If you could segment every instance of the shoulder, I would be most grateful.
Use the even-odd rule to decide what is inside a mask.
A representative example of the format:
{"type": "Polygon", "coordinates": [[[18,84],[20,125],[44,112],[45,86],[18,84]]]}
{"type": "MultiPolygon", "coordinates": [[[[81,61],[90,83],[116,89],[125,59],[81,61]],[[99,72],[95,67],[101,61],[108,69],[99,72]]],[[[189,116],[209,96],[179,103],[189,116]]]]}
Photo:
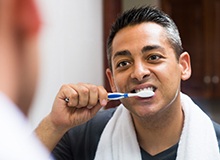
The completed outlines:
{"type": "Polygon", "coordinates": [[[93,134],[97,135],[101,135],[101,134],[104,129],[106,125],[113,115],[115,111],[115,108],[111,108],[113,109],[102,110],[97,113],[96,116],[89,121],[84,124],[81,125],[71,129],[69,132],[71,133],[78,132],[82,132],[86,133],[85,132],[89,133],[93,135],[93,134]]]}
{"type": "Polygon", "coordinates": [[[217,139],[219,147],[219,151],[220,149],[220,124],[219,124],[215,122],[213,122],[214,127],[216,134],[217,139]]]}
{"type": "Polygon", "coordinates": [[[103,123],[101,124],[106,124],[110,119],[113,115],[116,109],[117,108],[109,108],[111,109],[103,110],[99,111],[94,118],[87,122],[89,124],[87,125],[95,123],[96,124],[103,123]]]}
{"type": "Polygon", "coordinates": [[[102,133],[106,125],[113,115],[116,109],[114,108],[110,108],[112,109],[103,110],[99,111],[94,118],[82,125],[75,127],[71,129],[66,133],[58,144],[53,151],[53,155],[58,159],[94,159],[95,153],[102,133]],[[60,158],[63,157],[65,158],[60,158]]]}
{"type": "Polygon", "coordinates": [[[95,117],[94,117],[90,120],[84,124],[81,125],[71,129],[70,130],[69,132],[75,132],[75,131],[83,129],[84,131],[92,129],[90,130],[93,130],[95,126],[96,130],[98,128],[101,130],[103,130],[105,126],[111,118],[113,115],[116,109],[114,108],[110,108],[112,109],[103,110],[99,111],[96,115],[95,117]]]}
{"type": "MultiPolygon", "coordinates": [[[[113,115],[115,111],[115,107],[114,109],[102,110],[97,113],[96,116],[89,121],[84,124],[81,125],[73,128],[68,131],[68,135],[70,138],[72,140],[70,141],[78,144],[78,147],[84,145],[87,146],[92,146],[96,147],[96,146],[98,143],[101,135],[106,125],[113,115]]],[[[76,144],[75,146],[77,146],[76,144]]]]}

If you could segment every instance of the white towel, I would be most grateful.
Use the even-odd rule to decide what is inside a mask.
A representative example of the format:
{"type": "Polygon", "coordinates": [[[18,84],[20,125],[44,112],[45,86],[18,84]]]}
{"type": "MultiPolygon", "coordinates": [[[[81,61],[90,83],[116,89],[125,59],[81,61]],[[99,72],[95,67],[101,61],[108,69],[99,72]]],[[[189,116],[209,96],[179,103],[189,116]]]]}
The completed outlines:
{"type": "MultiPolygon", "coordinates": [[[[187,95],[181,94],[181,101],[185,117],[183,130],[181,135],[177,152],[177,160],[220,160],[219,150],[216,136],[212,122],[208,116],[197,106],[193,102],[187,95]]],[[[137,141],[136,135],[129,111],[122,105],[120,105],[106,126],[101,136],[96,153],[95,160],[141,160],[141,154],[139,145],[137,141]]]]}

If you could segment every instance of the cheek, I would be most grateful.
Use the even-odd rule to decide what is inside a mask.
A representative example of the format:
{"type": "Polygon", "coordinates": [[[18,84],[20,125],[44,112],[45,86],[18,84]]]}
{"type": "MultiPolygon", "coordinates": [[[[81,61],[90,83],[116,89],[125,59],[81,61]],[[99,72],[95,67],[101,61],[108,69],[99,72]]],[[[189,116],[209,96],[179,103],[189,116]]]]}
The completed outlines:
{"type": "Polygon", "coordinates": [[[21,97],[21,99],[23,98],[24,100],[25,101],[21,102],[23,105],[29,107],[32,102],[37,86],[38,79],[39,73],[39,58],[35,39],[28,39],[30,40],[26,43],[25,44],[25,49],[23,53],[23,59],[22,68],[23,66],[22,80],[20,86],[20,93],[21,91],[23,97],[21,97]]]}
{"type": "Polygon", "coordinates": [[[178,84],[178,87],[181,80],[181,71],[179,66],[176,62],[176,64],[172,63],[165,63],[167,64],[160,65],[156,67],[153,68],[152,71],[154,75],[155,75],[157,80],[162,84],[162,87],[170,88],[177,87],[178,84]]]}
{"type": "Polygon", "coordinates": [[[26,79],[29,81],[29,85],[33,88],[33,91],[32,91],[33,93],[35,89],[34,88],[36,88],[37,83],[39,74],[39,57],[37,48],[36,44],[38,43],[34,43],[29,46],[33,46],[26,51],[29,53],[26,58],[26,64],[27,68],[26,71],[27,75],[26,79]]]}
{"type": "Polygon", "coordinates": [[[27,63],[27,66],[29,66],[29,69],[26,70],[27,76],[27,80],[31,83],[29,84],[33,87],[31,88],[35,88],[38,80],[39,74],[39,64],[38,66],[39,61],[39,57],[37,56],[37,52],[33,52],[33,56],[31,57],[30,58],[30,59],[32,63],[31,64],[29,60],[27,63]]]}
{"type": "Polygon", "coordinates": [[[160,68],[160,70],[158,74],[158,78],[162,86],[161,87],[163,91],[169,93],[169,92],[173,92],[173,93],[177,91],[175,90],[178,90],[180,86],[181,78],[181,72],[178,65],[170,64],[167,65],[163,67],[165,68],[160,68]]]}
{"type": "Polygon", "coordinates": [[[181,71],[179,66],[178,63],[177,63],[169,62],[171,63],[162,64],[164,65],[159,65],[155,70],[159,73],[161,73],[159,74],[165,77],[165,79],[166,79],[170,81],[180,78],[181,78],[181,71]]]}
{"type": "Polygon", "coordinates": [[[114,82],[115,84],[115,88],[117,92],[126,92],[126,89],[128,85],[128,77],[129,79],[128,75],[121,73],[117,74],[115,74],[114,82]]]}

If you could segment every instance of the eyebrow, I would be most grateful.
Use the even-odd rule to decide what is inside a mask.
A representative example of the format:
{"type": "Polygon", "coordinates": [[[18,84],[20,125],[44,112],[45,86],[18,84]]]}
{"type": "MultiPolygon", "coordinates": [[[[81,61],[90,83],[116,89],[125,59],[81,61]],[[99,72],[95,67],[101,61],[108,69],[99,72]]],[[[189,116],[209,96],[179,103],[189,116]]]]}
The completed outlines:
{"type": "MultiPolygon", "coordinates": [[[[143,53],[157,49],[161,50],[162,51],[165,49],[158,45],[148,45],[146,46],[145,46],[141,49],[141,53],[143,53]]],[[[124,50],[116,52],[113,56],[113,59],[117,58],[119,56],[131,56],[131,52],[128,50],[124,50]]]]}
{"type": "Polygon", "coordinates": [[[119,56],[131,56],[131,54],[129,50],[122,50],[124,51],[120,51],[116,52],[113,56],[113,59],[117,58],[119,56]]]}
{"type": "Polygon", "coordinates": [[[141,51],[142,53],[150,51],[157,49],[162,50],[164,50],[161,46],[157,45],[147,45],[149,46],[144,46],[141,51]]]}

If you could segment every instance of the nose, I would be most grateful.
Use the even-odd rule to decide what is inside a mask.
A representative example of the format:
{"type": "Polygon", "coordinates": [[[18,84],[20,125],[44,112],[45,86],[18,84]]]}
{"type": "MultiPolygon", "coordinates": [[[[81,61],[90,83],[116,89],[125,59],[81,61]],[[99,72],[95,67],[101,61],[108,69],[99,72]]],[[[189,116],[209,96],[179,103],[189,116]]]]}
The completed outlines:
{"type": "Polygon", "coordinates": [[[137,79],[135,80],[141,81],[150,75],[150,73],[151,73],[149,69],[145,63],[138,61],[140,62],[136,62],[133,66],[133,70],[131,74],[131,78],[133,79],[137,79]]]}

